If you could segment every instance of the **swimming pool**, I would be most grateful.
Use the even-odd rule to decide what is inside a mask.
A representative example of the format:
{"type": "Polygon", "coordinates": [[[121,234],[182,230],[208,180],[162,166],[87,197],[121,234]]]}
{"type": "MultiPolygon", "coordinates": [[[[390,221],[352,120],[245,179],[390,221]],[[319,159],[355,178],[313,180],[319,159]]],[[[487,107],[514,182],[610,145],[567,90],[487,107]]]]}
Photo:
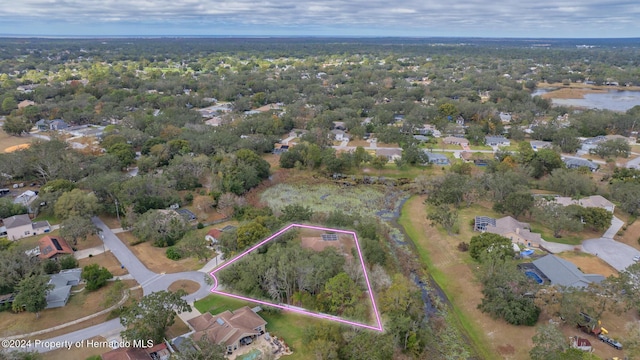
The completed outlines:
{"type": "Polygon", "coordinates": [[[260,350],[256,349],[254,349],[246,354],[239,356],[235,359],[242,360],[254,360],[256,359],[262,354],[260,350]]]}
{"type": "Polygon", "coordinates": [[[525,270],[525,275],[530,278],[534,280],[539,284],[541,284],[544,282],[540,276],[536,273],[534,271],[528,270],[526,272],[525,270]]]}

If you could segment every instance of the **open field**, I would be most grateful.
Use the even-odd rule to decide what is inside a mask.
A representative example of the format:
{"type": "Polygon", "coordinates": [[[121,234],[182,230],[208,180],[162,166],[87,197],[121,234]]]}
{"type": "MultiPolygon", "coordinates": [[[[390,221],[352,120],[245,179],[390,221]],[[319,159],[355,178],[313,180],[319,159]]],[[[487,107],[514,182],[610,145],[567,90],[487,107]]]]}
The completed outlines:
{"type": "Polygon", "coordinates": [[[556,255],[569,261],[578,267],[583,272],[589,274],[599,274],[607,277],[612,275],[616,275],[619,273],[615,269],[601,259],[590,254],[577,251],[572,252],[564,252],[556,255]]]}
{"type": "Polygon", "coordinates": [[[127,268],[123,269],[120,263],[110,250],[106,252],[79,260],[79,267],[83,268],[88,265],[97,264],[104,267],[108,270],[115,276],[119,276],[124,275],[128,273],[127,268]]]}
{"type": "Polygon", "coordinates": [[[176,261],[168,259],[166,256],[166,248],[153,247],[150,242],[141,243],[134,246],[130,245],[132,241],[136,240],[135,236],[130,232],[117,233],[118,238],[128,247],[145,266],[150,270],[157,273],[173,273],[197,270],[201,268],[205,263],[193,258],[187,258],[176,261]]]}
{"type": "Polygon", "coordinates": [[[20,145],[26,144],[30,144],[35,138],[27,136],[19,137],[9,135],[0,128],[0,153],[9,152],[14,151],[18,149],[20,145]]]}

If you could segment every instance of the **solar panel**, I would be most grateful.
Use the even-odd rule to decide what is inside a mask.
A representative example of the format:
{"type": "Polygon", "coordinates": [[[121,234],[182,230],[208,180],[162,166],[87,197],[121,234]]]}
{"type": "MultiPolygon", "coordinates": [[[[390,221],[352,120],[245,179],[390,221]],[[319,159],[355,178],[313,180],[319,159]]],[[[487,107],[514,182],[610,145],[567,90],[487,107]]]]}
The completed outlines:
{"type": "Polygon", "coordinates": [[[337,241],[338,239],[338,238],[337,234],[322,234],[321,237],[323,241],[337,241]]]}
{"type": "Polygon", "coordinates": [[[224,322],[221,318],[217,318],[216,321],[218,324],[222,326],[223,324],[224,326],[224,322]]]}
{"type": "Polygon", "coordinates": [[[58,251],[62,251],[63,250],[59,242],[56,238],[53,238],[51,239],[53,244],[58,251]]]}

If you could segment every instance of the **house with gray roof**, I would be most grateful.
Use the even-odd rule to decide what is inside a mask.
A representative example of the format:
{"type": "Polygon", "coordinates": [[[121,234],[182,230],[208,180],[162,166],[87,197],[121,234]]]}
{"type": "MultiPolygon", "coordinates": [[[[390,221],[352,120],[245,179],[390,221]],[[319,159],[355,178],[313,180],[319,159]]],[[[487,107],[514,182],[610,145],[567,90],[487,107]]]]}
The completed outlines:
{"type": "Polygon", "coordinates": [[[487,135],[486,137],[485,135],[485,144],[489,146],[510,146],[510,140],[506,138],[503,136],[491,136],[487,135]]]}
{"type": "Polygon", "coordinates": [[[599,169],[599,165],[591,161],[586,159],[572,158],[564,158],[563,161],[568,169],[573,169],[577,168],[584,167],[588,168],[590,171],[594,172],[598,170],[599,169]]]}
{"type": "Polygon", "coordinates": [[[437,165],[448,165],[450,164],[449,160],[446,155],[440,153],[436,153],[425,151],[429,163],[437,165]]]}
{"type": "Polygon", "coordinates": [[[544,141],[532,140],[531,142],[530,140],[530,145],[535,152],[536,150],[536,152],[541,149],[551,149],[553,146],[552,142],[548,141],[544,141]]]}
{"type": "Polygon", "coordinates": [[[61,307],[65,306],[70,296],[72,287],[80,283],[81,277],[82,269],[77,268],[75,269],[64,270],[59,273],[51,275],[49,282],[54,287],[48,291],[46,298],[47,304],[46,309],[61,307]]]}
{"type": "Polygon", "coordinates": [[[604,276],[596,274],[583,274],[575,264],[551,254],[535,260],[532,263],[538,271],[548,278],[552,285],[558,285],[566,287],[570,287],[583,288],[592,283],[599,283],[605,279],[604,276]]]}
{"type": "Polygon", "coordinates": [[[3,219],[3,224],[9,240],[14,241],[29,236],[42,234],[50,231],[50,225],[46,220],[33,223],[28,214],[23,214],[21,215],[16,215],[3,219]]]}
{"type": "Polygon", "coordinates": [[[612,213],[614,212],[615,208],[615,204],[600,195],[592,195],[584,198],[576,199],[569,197],[556,197],[555,200],[557,203],[563,205],[563,206],[576,205],[586,208],[591,207],[597,207],[602,208],[612,213]]]}

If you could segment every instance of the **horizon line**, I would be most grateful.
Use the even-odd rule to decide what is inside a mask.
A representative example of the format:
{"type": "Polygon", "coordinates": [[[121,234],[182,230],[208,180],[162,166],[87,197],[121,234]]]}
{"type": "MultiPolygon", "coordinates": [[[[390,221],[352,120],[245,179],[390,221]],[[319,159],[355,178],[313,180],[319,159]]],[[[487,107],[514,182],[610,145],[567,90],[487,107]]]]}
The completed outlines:
{"type": "Polygon", "coordinates": [[[117,35],[113,34],[93,35],[67,34],[50,35],[44,34],[24,34],[0,33],[0,39],[6,38],[19,39],[108,39],[136,38],[138,39],[153,38],[235,38],[240,39],[244,38],[261,39],[259,38],[268,39],[277,38],[282,39],[293,38],[342,39],[450,39],[494,39],[517,40],[606,40],[610,39],[629,40],[640,39],[640,36],[616,37],[529,37],[507,36],[448,36],[442,35],[426,36],[404,35],[312,35],[308,34],[300,35],[290,34],[284,35],[270,34],[272,35],[244,34],[216,35],[212,34],[203,35],[193,34],[160,34],[156,35],[142,34],[137,34],[117,35]]]}

